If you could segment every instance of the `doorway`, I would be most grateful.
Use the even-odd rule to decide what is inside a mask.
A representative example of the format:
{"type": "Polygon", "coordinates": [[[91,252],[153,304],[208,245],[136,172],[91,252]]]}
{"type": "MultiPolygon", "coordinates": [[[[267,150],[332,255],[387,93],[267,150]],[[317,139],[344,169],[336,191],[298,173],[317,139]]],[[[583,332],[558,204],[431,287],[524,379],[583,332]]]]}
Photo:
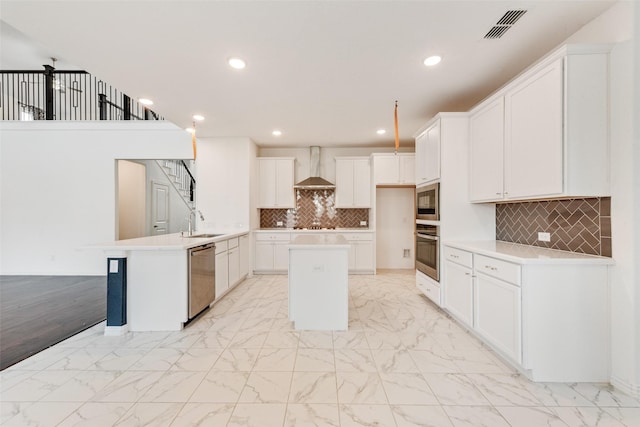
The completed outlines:
{"type": "Polygon", "coordinates": [[[118,240],[141,237],[145,236],[146,232],[146,165],[126,160],[118,160],[118,240]]]}
{"type": "Polygon", "coordinates": [[[380,269],[411,269],[415,268],[414,255],[414,238],[415,218],[414,205],[415,189],[411,187],[377,187],[376,192],[376,267],[380,269]]]}

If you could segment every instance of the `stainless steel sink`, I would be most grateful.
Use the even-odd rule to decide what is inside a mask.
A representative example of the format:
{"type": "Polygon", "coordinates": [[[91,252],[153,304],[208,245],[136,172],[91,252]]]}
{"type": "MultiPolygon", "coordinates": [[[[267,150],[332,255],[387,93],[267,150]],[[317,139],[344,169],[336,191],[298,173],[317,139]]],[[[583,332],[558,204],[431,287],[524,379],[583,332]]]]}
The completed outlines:
{"type": "Polygon", "coordinates": [[[217,237],[223,235],[221,234],[210,234],[205,233],[201,234],[195,234],[188,236],[190,235],[185,235],[182,237],[189,238],[212,238],[217,237]]]}

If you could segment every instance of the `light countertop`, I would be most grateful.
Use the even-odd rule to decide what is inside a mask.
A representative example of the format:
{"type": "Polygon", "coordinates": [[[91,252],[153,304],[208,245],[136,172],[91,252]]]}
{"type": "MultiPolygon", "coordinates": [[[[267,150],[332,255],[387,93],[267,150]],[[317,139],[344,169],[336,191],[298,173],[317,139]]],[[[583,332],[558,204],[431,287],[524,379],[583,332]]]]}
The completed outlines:
{"type": "Polygon", "coordinates": [[[300,229],[277,227],[279,228],[265,228],[255,229],[252,231],[258,233],[263,232],[267,232],[271,233],[276,232],[299,233],[342,233],[365,232],[374,232],[374,229],[364,228],[346,228],[324,229],[300,229]]]}
{"type": "Polygon", "coordinates": [[[198,231],[193,234],[220,234],[219,236],[213,237],[184,237],[179,233],[167,234],[115,241],[90,246],[93,248],[114,251],[143,250],[184,250],[195,247],[214,242],[222,241],[242,235],[247,234],[249,230],[235,230],[231,232],[228,231],[219,233],[205,231],[198,231]]]}
{"type": "Polygon", "coordinates": [[[320,235],[316,234],[304,234],[296,237],[289,245],[290,249],[299,248],[319,248],[323,249],[336,248],[343,248],[348,249],[350,245],[344,236],[335,234],[324,234],[320,235]]]}
{"type": "Polygon", "coordinates": [[[520,264],[585,264],[612,265],[616,262],[611,258],[558,250],[507,242],[492,240],[484,241],[444,241],[443,245],[469,251],[483,255],[493,257],[520,264]]]}

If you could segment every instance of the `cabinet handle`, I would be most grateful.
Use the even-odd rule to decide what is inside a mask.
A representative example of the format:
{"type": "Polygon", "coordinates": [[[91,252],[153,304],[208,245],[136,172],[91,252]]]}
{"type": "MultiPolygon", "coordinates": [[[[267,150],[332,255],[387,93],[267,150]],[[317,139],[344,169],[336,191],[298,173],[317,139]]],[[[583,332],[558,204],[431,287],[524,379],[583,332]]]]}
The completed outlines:
{"type": "Polygon", "coordinates": [[[497,269],[496,267],[488,266],[490,265],[485,265],[485,268],[488,269],[493,270],[491,271],[496,271],[497,269]]]}
{"type": "Polygon", "coordinates": [[[502,193],[500,192],[496,192],[496,195],[502,195],[502,193]]]}
{"type": "Polygon", "coordinates": [[[458,259],[459,257],[459,256],[451,254],[450,256],[453,258],[458,259]]]}
{"type": "Polygon", "coordinates": [[[465,271],[465,275],[470,276],[470,273],[466,272],[465,271]]]}

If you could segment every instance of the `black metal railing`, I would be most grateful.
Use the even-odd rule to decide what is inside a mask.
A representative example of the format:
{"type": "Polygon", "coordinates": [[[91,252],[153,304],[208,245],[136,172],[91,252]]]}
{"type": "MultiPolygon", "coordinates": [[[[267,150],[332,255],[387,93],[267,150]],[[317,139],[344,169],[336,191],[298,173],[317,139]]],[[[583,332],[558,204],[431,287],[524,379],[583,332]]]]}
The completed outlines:
{"type": "Polygon", "coordinates": [[[101,80],[84,71],[69,71],[55,70],[52,66],[44,65],[44,71],[0,70],[0,120],[164,120],[159,115],[101,80]]]}
{"type": "Polygon", "coordinates": [[[184,160],[180,160],[182,166],[184,170],[185,170],[189,177],[189,200],[192,202],[196,201],[195,200],[195,189],[196,181],[189,168],[185,162],[184,160]]]}

